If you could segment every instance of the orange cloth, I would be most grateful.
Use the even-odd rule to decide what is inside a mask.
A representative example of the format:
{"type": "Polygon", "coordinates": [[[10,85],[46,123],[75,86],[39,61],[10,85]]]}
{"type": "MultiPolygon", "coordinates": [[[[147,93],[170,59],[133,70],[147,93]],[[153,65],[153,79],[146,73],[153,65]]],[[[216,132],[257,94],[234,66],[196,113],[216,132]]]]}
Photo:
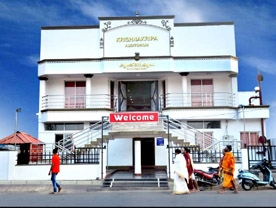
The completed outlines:
{"type": "Polygon", "coordinates": [[[185,159],[186,159],[186,162],[189,175],[189,177],[190,179],[193,172],[193,167],[191,161],[191,159],[189,153],[187,153],[187,152],[183,154],[185,159]]]}
{"type": "Polygon", "coordinates": [[[235,179],[234,180],[235,163],[235,159],[232,153],[233,152],[225,152],[225,154],[223,158],[221,166],[223,170],[224,176],[222,186],[224,188],[231,188],[233,187],[233,183],[235,179]]]}
{"type": "Polygon", "coordinates": [[[51,172],[54,173],[59,173],[60,171],[60,158],[58,154],[54,154],[52,157],[52,165],[51,172]]]}

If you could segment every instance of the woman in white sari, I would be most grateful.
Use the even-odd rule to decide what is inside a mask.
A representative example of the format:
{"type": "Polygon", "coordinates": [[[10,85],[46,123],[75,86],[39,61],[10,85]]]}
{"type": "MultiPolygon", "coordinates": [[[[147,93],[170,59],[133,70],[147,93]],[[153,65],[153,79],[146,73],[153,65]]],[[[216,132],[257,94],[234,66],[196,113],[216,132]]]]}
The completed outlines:
{"type": "Polygon", "coordinates": [[[176,154],[174,161],[174,181],[173,194],[189,194],[190,192],[188,188],[187,183],[185,179],[188,179],[188,172],[186,164],[186,161],[180,149],[175,149],[175,156],[176,154]]]}

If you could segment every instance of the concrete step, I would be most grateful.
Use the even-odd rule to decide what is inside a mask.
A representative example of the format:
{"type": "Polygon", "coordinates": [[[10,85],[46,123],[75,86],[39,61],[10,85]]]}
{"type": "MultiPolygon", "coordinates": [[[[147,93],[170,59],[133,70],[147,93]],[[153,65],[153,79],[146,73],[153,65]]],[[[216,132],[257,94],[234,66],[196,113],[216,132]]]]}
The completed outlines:
{"type": "Polygon", "coordinates": [[[169,183],[167,179],[105,179],[102,185],[103,188],[116,189],[122,189],[126,190],[127,189],[132,190],[136,189],[135,190],[141,189],[140,190],[148,189],[155,190],[165,190],[169,189],[169,183]]]}

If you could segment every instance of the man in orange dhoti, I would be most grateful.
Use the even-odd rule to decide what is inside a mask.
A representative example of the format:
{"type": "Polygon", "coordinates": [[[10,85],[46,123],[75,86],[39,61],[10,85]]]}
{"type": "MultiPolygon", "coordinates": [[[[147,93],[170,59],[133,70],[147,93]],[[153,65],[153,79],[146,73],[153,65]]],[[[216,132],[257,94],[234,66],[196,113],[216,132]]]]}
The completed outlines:
{"type": "Polygon", "coordinates": [[[218,192],[222,194],[224,193],[226,188],[230,189],[233,188],[234,188],[234,192],[232,193],[238,193],[238,191],[237,187],[235,183],[234,173],[235,169],[235,159],[231,151],[232,150],[232,146],[231,145],[227,145],[225,149],[224,148],[225,152],[223,159],[221,163],[221,167],[223,171],[224,179],[223,177],[222,190],[218,192]]]}

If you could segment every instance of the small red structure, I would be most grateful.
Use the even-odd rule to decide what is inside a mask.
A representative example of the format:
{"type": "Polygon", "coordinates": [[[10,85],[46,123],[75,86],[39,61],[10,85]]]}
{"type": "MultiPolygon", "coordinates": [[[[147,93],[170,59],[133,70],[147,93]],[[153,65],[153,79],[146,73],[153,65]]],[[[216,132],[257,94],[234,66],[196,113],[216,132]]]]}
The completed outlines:
{"type": "Polygon", "coordinates": [[[35,162],[42,158],[43,151],[43,147],[44,143],[43,142],[28,134],[24,132],[17,131],[16,134],[12,134],[0,140],[0,144],[21,146],[20,147],[20,151],[18,159],[18,164],[27,164],[30,162],[28,161],[35,162]]]}

